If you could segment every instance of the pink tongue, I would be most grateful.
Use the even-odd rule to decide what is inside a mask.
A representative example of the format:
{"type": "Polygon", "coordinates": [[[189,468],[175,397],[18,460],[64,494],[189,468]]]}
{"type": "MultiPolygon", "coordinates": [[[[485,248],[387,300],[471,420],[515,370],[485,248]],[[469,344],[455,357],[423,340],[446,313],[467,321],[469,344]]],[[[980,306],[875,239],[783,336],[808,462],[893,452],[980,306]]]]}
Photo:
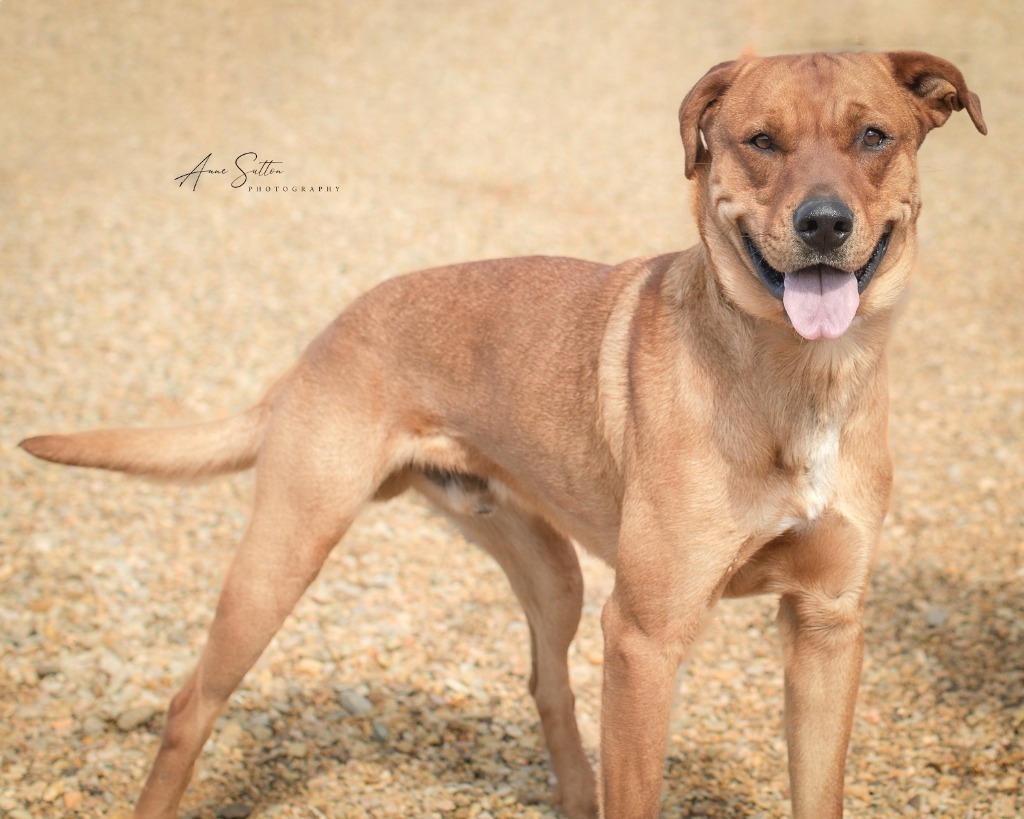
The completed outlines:
{"type": "Polygon", "coordinates": [[[809,340],[838,338],[846,332],[852,321],[859,305],[858,283],[854,274],[823,265],[817,265],[785,274],[783,300],[786,312],[793,326],[802,337],[809,340]]]}

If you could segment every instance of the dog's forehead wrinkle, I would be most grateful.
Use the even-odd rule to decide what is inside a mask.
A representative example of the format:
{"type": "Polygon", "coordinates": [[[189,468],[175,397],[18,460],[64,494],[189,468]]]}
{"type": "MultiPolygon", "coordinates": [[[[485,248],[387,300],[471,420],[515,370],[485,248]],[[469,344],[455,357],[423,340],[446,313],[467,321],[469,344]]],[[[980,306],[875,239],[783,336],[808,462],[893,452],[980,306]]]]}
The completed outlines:
{"type": "Polygon", "coordinates": [[[716,122],[720,122],[729,142],[738,143],[750,141],[755,136],[762,133],[767,134],[784,151],[792,150],[809,139],[817,139],[829,131],[829,125],[837,119],[833,111],[824,117],[821,112],[830,109],[832,105],[827,95],[812,107],[815,112],[793,109],[791,93],[785,89],[774,91],[767,89],[754,88],[747,93],[737,95],[724,106],[716,122]]]}
{"type": "Polygon", "coordinates": [[[868,99],[854,98],[849,98],[845,100],[840,100],[841,106],[840,110],[845,120],[852,122],[866,121],[882,117],[883,116],[878,110],[878,106],[868,99]]]}
{"type": "Polygon", "coordinates": [[[753,133],[761,130],[775,137],[785,132],[799,135],[844,132],[869,124],[871,120],[890,119],[879,108],[877,84],[849,69],[848,63],[861,55],[841,53],[765,58],[740,76],[724,100],[723,108],[731,113],[730,120],[742,123],[741,127],[753,133]],[[802,99],[804,103],[794,108],[793,99],[802,99]]]}

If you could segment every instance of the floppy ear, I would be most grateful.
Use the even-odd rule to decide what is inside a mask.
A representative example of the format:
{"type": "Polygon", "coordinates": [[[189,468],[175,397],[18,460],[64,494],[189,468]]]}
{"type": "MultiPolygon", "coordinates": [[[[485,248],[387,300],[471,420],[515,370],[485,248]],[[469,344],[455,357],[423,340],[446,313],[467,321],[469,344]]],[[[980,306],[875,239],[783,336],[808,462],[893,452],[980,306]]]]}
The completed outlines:
{"type": "Polygon", "coordinates": [[[944,124],[952,112],[966,109],[977,130],[983,134],[987,134],[987,128],[982,114],[979,97],[968,89],[961,73],[953,64],[941,58],[917,51],[898,51],[887,53],[894,78],[912,94],[919,108],[923,126],[922,139],[929,130],[944,124]]]}
{"type": "Polygon", "coordinates": [[[740,64],[738,60],[720,63],[709,70],[684,98],[679,111],[680,130],[685,154],[685,178],[692,178],[697,162],[706,160],[708,152],[700,136],[701,122],[705,113],[727,89],[735,77],[740,64]]]}

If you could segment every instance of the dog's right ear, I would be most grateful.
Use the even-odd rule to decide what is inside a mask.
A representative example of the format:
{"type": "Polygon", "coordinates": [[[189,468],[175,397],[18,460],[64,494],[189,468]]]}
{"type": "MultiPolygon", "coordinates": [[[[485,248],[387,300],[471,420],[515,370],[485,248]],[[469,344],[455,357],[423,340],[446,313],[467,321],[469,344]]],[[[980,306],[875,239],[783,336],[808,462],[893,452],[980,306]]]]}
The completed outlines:
{"type": "Polygon", "coordinates": [[[687,179],[692,178],[697,163],[705,161],[708,155],[708,149],[701,132],[702,122],[706,113],[717,101],[733,81],[741,64],[739,59],[718,64],[709,70],[690,91],[684,99],[679,110],[680,131],[685,153],[685,174],[687,179]]]}

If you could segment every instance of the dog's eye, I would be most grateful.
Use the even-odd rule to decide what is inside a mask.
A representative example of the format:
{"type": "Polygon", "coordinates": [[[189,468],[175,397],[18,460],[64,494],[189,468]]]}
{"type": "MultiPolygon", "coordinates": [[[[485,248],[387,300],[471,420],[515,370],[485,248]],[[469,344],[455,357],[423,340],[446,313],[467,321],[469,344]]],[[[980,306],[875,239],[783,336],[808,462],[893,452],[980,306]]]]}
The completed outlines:
{"type": "Polygon", "coordinates": [[[775,143],[769,135],[764,133],[759,133],[750,140],[750,144],[762,151],[770,151],[775,147],[775,143]]]}
{"type": "Polygon", "coordinates": [[[872,127],[865,130],[860,141],[867,147],[874,148],[878,147],[888,140],[887,135],[880,129],[872,127]]]}

